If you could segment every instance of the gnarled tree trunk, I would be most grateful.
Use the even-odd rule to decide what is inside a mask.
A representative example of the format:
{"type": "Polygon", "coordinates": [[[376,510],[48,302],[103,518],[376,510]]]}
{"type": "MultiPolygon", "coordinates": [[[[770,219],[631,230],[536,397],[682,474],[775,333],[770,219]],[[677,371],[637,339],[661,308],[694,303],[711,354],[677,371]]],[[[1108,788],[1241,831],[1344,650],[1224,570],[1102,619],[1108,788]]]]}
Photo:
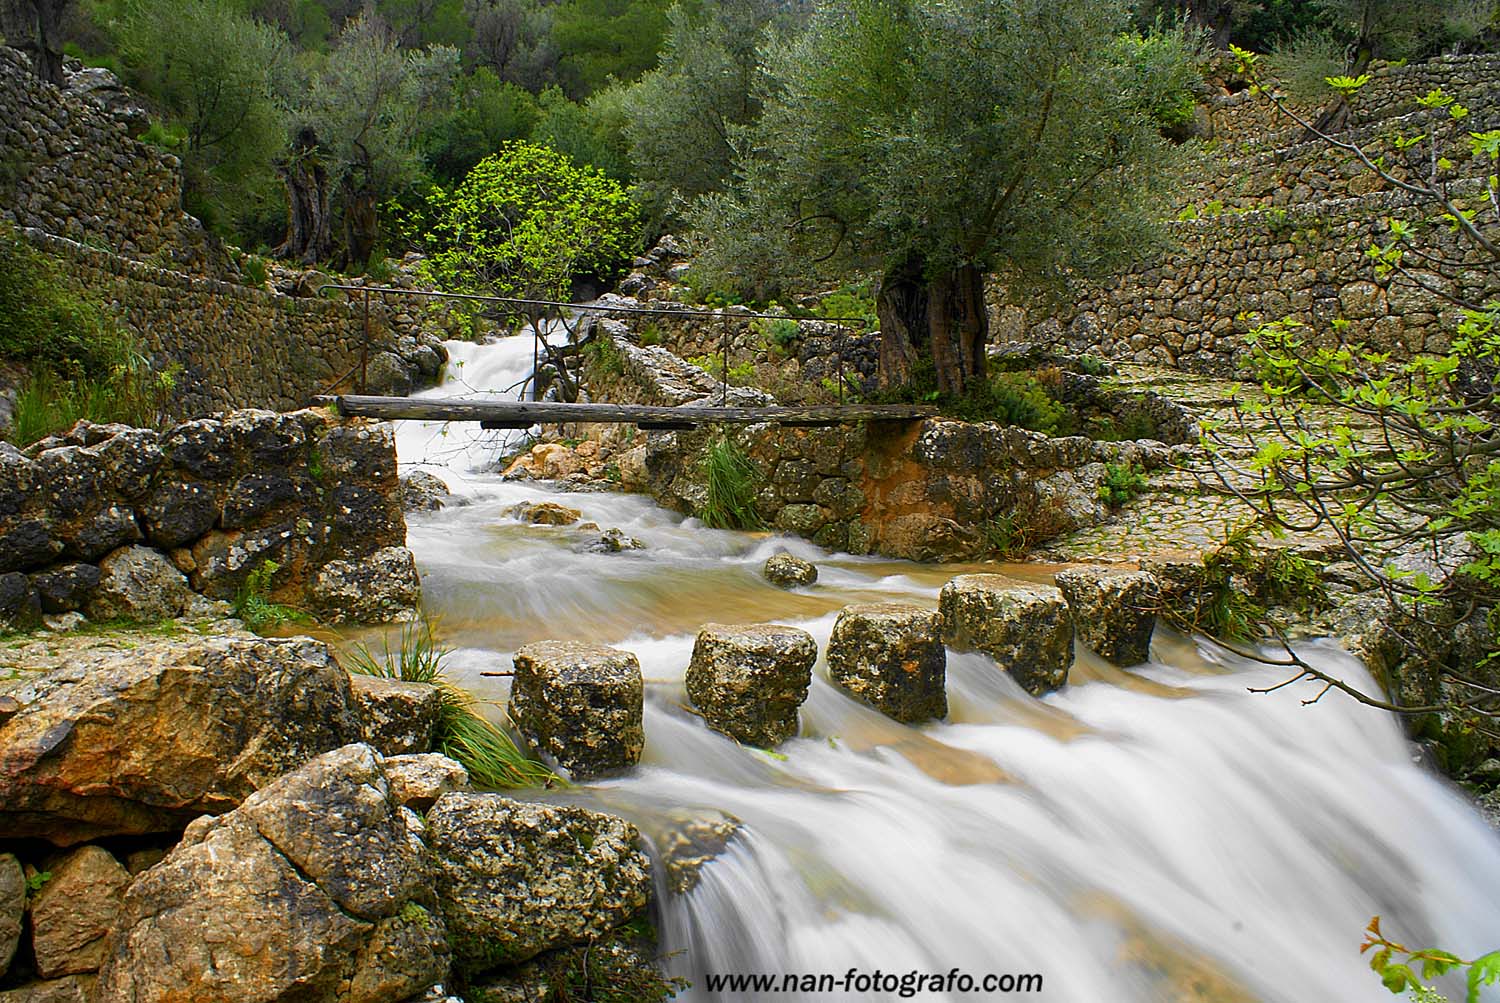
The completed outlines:
{"type": "Polygon", "coordinates": [[[351,187],[346,189],[344,209],[344,232],[347,267],[362,269],[367,265],[372,255],[379,236],[379,222],[375,194],[366,190],[351,187]]]}
{"type": "Polygon", "coordinates": [[[329,183],[327,172],[316,155],[317,140],[311,129],[304,129],[299,133],[290,156],[278,169],[286,187],[288,203],[287,239],[274,251],[276,257],[310,266],[329,257],[332,247],[329,183]]]}
{"type": "Polygon", "coordinates": [[[935,371],[938,391],[960,396],[975,382],[984,380],[986,373],[986,349],[989,325],[984,299],[984,274],[972,264],[929,276],[919,258],[910,258],[889,270],[882,280],[877,302],[881,333],[880,356],[880,386],[888,388],[911,384],[923,360],[930,360],[935,371]]]}

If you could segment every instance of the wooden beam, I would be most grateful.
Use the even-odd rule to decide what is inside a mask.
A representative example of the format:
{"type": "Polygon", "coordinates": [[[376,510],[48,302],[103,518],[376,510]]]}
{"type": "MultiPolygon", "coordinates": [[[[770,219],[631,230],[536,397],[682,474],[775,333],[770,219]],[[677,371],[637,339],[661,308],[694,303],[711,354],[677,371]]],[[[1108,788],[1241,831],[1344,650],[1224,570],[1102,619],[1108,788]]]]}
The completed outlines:
{"type": "Polygon", "coordinates": [[[678,428],[706,424],[741,424],[774,423],[811,426],[873,422],[910,422],[938,416],[937,407],[921,405],[871,405],[857,404],[795,407],[759,407],[663,406],[520,401],[503,399],[458,399],[383,397],[359,395],[342,395],[318,400],[336,405],[342,414],[390,420],[475,421],[502,427],[528,427],[535,424],[587,423],[621,423],[663,428],[678,428]]]}

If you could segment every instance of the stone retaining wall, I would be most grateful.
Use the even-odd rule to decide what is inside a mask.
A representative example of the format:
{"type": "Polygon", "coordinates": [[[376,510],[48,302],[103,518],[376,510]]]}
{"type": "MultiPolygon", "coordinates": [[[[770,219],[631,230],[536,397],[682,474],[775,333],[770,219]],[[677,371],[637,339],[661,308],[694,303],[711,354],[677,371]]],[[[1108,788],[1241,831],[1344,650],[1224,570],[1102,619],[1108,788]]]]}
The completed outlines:
{"type": "Polygon", "coordinates": [[[183,212],[179,159],[131,138],[127,123],[102,104],[82,96],[68,94],[33,75],[28,59],[19,51],[0,45],[0,206],[0,218],[134,257],[151,257],[165,265],[200,272],[213,270],[201,225],[183,212]]]}
{"type": "Polygon", "coordinates": [[[309,410],[286,414],[247,410],[181,424],[164,432],[82,422],[63,437],[44,440],[23,451],[0,443],[0,630],[33,627],[43,614],[86,613],[91,619],[151,620],[191,613],[193,591],[213,599],[235,599],[252,571],[270,575],[260,597],[314,612],[328,620],[389,620],[416,604],[418,587],[412,556],[405,549],[405,523],[397,497],[396,457],[389,427],[309,410]]]}
{"type": "MultiPolygon", "coordinates": [[[[1110,516],[1098,493],[1107,463],[1137,463],[1150,470],[1167,462],[1170,448],[1151,442],[1098,442],[1082,437],[1053,438],[1002,424],[930,420],[916,423],[874,423],[822,429],[790,428],[770,424],[735,428],[724,432],[745,452],[756,473],[756,515],[769,527],[802,536],[830,549],[918,560],[978,558],[1022,543],[1037,547],[1054,535],[1101,522],[1110,516]]],[[[578,433],[599,439],[619,470],[621,487],[647,493],[672,509],[696,514],[706,501],[705,454],[720,433],[709,429],[648,433],[646,437],[581,425],[578,433]]],[[[617,326],[605,323],[600,330],[615,341],[619,360],[609,372],[591,361],[585,373],[591,395],[617,402],[677,406],[717,398],[713,379],[657,347],[639,348],[617,326]]],[[[769,403],[762,400],[732,399],[733,404],[769,403]]]]}
{"type": "Polygon", "coordinates": [[[775,367],[786,383],[810,383],[828,392],[836,392],[841,370],[848,388],[873,388],[878,370],[878,335],[819,320],[799,320],[797,339],[784,347],[771,344],[765,332],[771,323],[752,319],[748,308],[730,306],[721,312],[667,300],[640,301],[632,297],[609,295],[600,300],[600,304],[680,311],[680,314],[610,314],[610,319],[620,322],[638,343],[657,344],[681,358],[702,361],[716,378],[722,371],[727,346],[729,369],[749,363],[775,367]]]}
{"type": "MultiPolygon", "coordinates": [[[[1255,321],[1291,316],[1325,330],[1335,317],[1354,321],[1353,337],[1402,358],[1416,352],[1445,350],[1457,319],[1454,308],[1432,294],[1398,280],[1377,280],[1366,252],[1373,242],[1388,243],[1387,217],[1409,215],[1401,197],[1384,193],[1287,210],[1270,209],[1169,224],[1169,234],[1178,245],[1133,271],[1105,284],[1079,286],[1069,302],[1011,296],[1000,282],[990,291],[996,341],[1064,344],[1072,351],[1147,364],[1164,364],[1211,375],[1241,375],[1245,372],[1243,335],[1255,321]]],[[[1453,235],[1437,223],[1423,239],[1448,252],[1456,251],[1453,235]]],[[[1478,302],[1500,291],[1485,285],[1486,277],[1476,269],[1474,286],[1458,291],[1478,302]]]]}
{"type": "MultiPolygon", "coordinates": [[[[1419,63],[1397,66],[1387,65],[1371,70],[1371,81],[1360,90],[1353,105],[1351,126],[1357,127],[1374,121],[1407,115],[1418,109],[1417,100],[1437,87],[1478,108],[1491,100],[1500,84],[1500,55],[1488,53],[1440,57],[1419,63]]],[[[1302,130],[1273,109],[1263,97],[1244,90],[1216,98],[1209,106],[1214,139],[1229,143],[1251,142],[1263,148],[1280,148],[1297,143],[1302,130]]],[[[1293,107],[1304,117],[1317,115],[1318,108],[1299,104],[1293,107]]]]}

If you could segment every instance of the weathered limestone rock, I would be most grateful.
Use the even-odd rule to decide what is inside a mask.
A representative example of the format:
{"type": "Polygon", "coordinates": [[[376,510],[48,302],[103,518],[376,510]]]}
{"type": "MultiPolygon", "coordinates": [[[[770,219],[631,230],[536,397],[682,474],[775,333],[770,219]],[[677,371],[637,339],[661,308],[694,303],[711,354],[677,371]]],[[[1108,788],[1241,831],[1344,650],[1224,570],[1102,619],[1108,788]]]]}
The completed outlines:
{"type": "Polygon", "coordinates": [[[72,975],[60,979],[30,983],[17,989],[0,993],[0,1003],[95,1003],[97,979],[92,975],[72,975]]]}
{"type": "Polygon", "coordinates": [[[1065,685],[1072,660],[1072,620],[1061,592],[1056,588],[1022,585],[998,575],[968,575],[956,577],[944,586],[940,599],[944,643],[958,650],[979,650],[990,656],[1028,692],[1038,696],[1065,685]]]}
{"type": "Polygon", "coordinates": [[[381,549],[362,559],[332,561],[319,570],[311,591],[312,601],[321,618],[330,623],[375,623],[390,622],[411,615],[420,602],[420,580],[412,553],[405,546],[392,546],[381,549]]]}
{"type": "Polygon", "coordinates": [[[355,673],[350,678],[355,708],[363,728],[364,740],[383,755],[394,756],[427,752],[433,747],[443,695],[436,685],[390,679],[355,673]]]}
{"type": "Polygon", "coordinates": [[[385,761],[385,770],[392,798],[399,804],[421,811],[427,810],[446,793],[470,790],[470,780],[467,770],[458,762],[438,753],[390,756],[385,761]]]}
{"type": "Polygon", "coordinates": [[[799,708],[806,698],[817,653],[816,641],[805,630],[777,625],[730,626],[709,623],[699,631],[685,679],[689,697],[712,728],[741,742],[769,748],[797,735],[799,708]]]}
{"type": "Polygon", "coordinates": [[[668,887],[678,895],[686,894],[699,884],[703,867],[723,853],[742,826],[740,820],[730,815],[709,809],[695,812],[686,810],[674,813],[664,830],[653,834],[659,861],[664,870],[668,887]]]}
{"type": "Polygon", "coordinates": [[[5,974],[18,946],[24,918],[27,891],[24,875],[17,858],[10,854],[0,854],[0,977],[5,974]]]}
{"type": "Polygon", "coordinates": [[[582,985],[608,986],[612,997],[624,1000],[654,1001],[669,998],[673,988],[653,963],[645,949],[627,937],[615,935],[587,946],[563,948],[548,952],[512,968],[486,975],[471,987],[471,997],[491,1003],[562,1003],[575,998],[564,987],[582,985]]]}
{"type": "Polygon", "coordinates": [[[196,821],[168,857],[130,885],[112,953],[100,975],[98,1003],[254,1003],[297,1000],[315,1003],[397,1003],[446,978],[449,958],[443,923],[432,896],[432,876],[422,855],[414,853],[401,809],[392,801],[378,755],[366,745],[352,745],[329,753],[262,789],[229,814],[196,821]]]}
{"type": "Polygon", "coordinates": [[[258,787],[320,754],[360,738],[346,673],[333,662],[324,644],[304,639],[133,637],[129,645],[113,646],[103,639],[79,638],[54,670],[0,683],[0,696],[15,699],[20,710],[0,722],[0,830],[13,837],[39,837],[66,846],[109,835],[175,831],[196,815],[230,810],[258,787]]]}
{"type": "Polygon", "coordinates": [[[451,494],[447,484],[438,477],[425,471],[415,470],[402,476],[400,483],[400,497],[403,511],[407,513],[439,511],[448,504],[451,494]]]}
{"type": "Polygon", "coordinates": [[[158,551],[142,546],[132,546],[115,551],[101,562],[99,582],[86,603],[85,612],[94,621],[125,620],[140,622],[153,622],[180,616],[194,599],[185,577],[158,551]]]}
{"type": "Polygon", "coordinates": [[[533,525],[565,526],[575,524],[583,517],[580,510],[551,502],[522,502],[506,510],[503,514],[533,525]]]}
{"type": "Polygon", "coordinates": [[[104,961],[108,936],[120,912],[122,896],[131,879],[129,873],[105,850],[97,846],[86,846],[74,851],[49,868],[52,876],[39,890],[32,905],[32,941],[38,973],[45,979],[96,972],[104,961]]]}
{"type": "Polygon", "coordinates": [[[1160,601],[1160,591],[1155,578],[1148,573],[1112,571],[1106,568],[1086,568],[1060,572],[1055,579],[1067,602],[1079,641],[1105,659],[1120,667],[1137,665],[1149,659],[1151,638],[1160,601]]]}
{"type": "Polygon", "coordinates": [[[517,802],[496,794],[453,793],[443,796],[428,814],[427,841],[438,863],[437,891],[457,962],[474,972],[524,961],[543,951],[598,937],[632,919],[646,907],[651,889],[650,861],[638,848],[638,832],[625,820],[573,807],[517,802]]]}
{"type": "Polygon", "coordinates": [[[813,584],[817,581],[818,573],[814,565],[789,553],[782,552],[772,555],[765,563],[763,573],[766,579],[779,587],[789,589],[813,584]]]}
{"type": "Polygon", "coordinates": [[[509,704],[510,718],[531,744],[577,778],[586,778],[628,768],[638,762],[644,744],[643,719],[644,683],[636,655],[599,645],[574,642],[546,641],[522,646],[514,656],[515,673],[509,704]]]}
{"type": "Polygon", "coordinates": [[[56,566],[31,575],[30,580],[39,597],[44,613],[55,614],[81,610],[101,580],[99,568],[91,564],[76,563],[56,566]]]}
{"type": "Polygon", "coordinates": [[[640,540],[626,535],[619,528],[612,528],[603,532],[599,538],[586,546],[585,551],[593,553],[618,553],[634,550],[644,549],[645,545],[640,540]]]}
{"type": "Polygon", "coordinates": [[[858,604],[842,609],[829,640],[827,658],[830,678],[854,696],[899,722],[916,723],[946,716],[946,655],[941,638],[941,621],[938,612],[907,604],[858,604]]]}

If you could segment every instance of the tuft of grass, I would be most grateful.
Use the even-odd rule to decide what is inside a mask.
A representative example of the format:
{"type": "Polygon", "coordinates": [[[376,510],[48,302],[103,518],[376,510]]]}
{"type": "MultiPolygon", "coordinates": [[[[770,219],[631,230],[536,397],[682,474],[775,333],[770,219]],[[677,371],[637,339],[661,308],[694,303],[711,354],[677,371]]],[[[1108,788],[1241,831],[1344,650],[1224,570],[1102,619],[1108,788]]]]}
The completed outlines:
{"type": "Polygon", "coordinates": [[[765,528],[755,508],[755,496],[759,486],[760,477],[744,451],[727,437],[721,437],[708,445],[702,464],[707,490],[707,498],[698,515],[709,528],[749,530],[765,528]]]}
{"type": "Polygon", "coordinates": [[[513,789],[546,785],[560,785],[563,781],[542,764],[527,757],[505,732],[481,716],[476,709],[477,699],[445,677],[443,663],[450,652],[437,642],[432,621],[424,620],[406,624],[401,631],[399,647],[392,650],[388,636],[379,655],[362,643],[346,653],[345,666],[351,672],[383,678],[436,685],[441,697],[437,745],[438,751],[464,765],[476,786],[497,789],[513,789]]]}
{"type": "Polygon", "coordinates": [[[241,585],[231,605],[232,612],[256,633],[263,633],[288,623],[305,621],[310,618],[303,612],[293,607],[271,601],[269,597],[274,576],[280,569],[280,564],[266,559],[259,567],[251,571],[241,585]]]}

